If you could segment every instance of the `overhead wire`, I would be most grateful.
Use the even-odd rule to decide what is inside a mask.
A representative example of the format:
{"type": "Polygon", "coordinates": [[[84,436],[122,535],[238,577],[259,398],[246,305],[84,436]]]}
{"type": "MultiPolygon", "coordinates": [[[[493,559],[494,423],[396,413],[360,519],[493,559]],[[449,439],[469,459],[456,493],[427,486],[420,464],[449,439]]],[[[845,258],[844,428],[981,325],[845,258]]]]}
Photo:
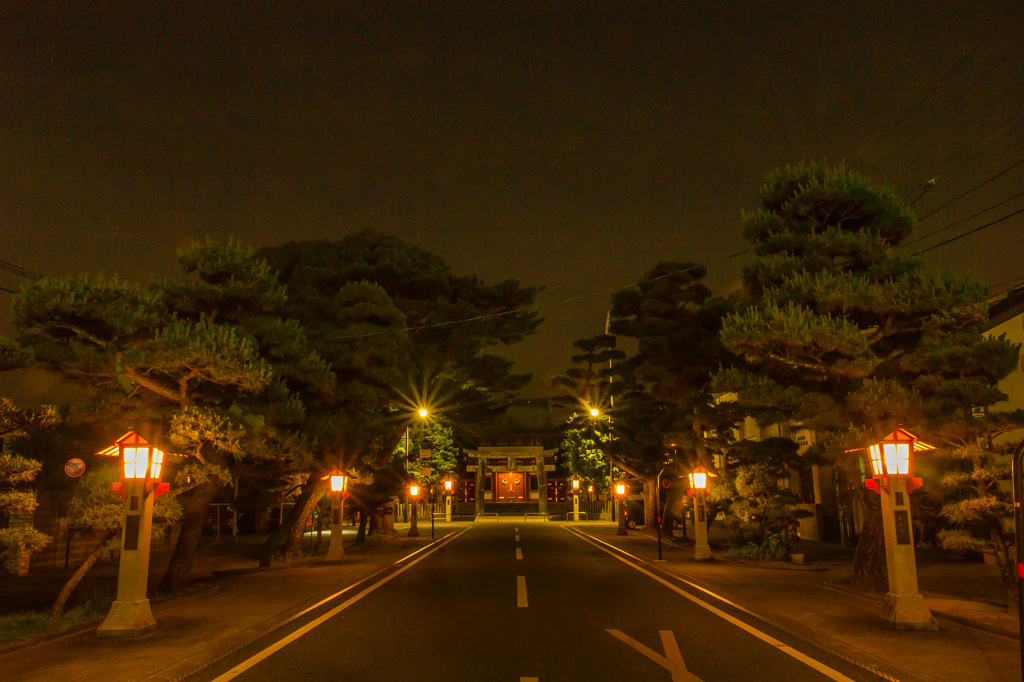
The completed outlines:
{"type": "Polygon", "coordinates": [[[1007,220],[1017,215],[1024,213],[1024,208],[1021,208],[1002,217],[984,224],[965,232],[923,249],[916,251],[911,255],[919,255],[933,250],[945,245],[949,244],[981,231],[1002,223],[1007,220]]]}
{"type": "Polygon", "coordinates": [[[940,211],[959,201],[992,182],[1022,165],[1024,165],[1024,158],[1021,158],[1006,168],[1002,169],[997,173],[958,195],[944,202],[927,213],[919,219],[919,222],[926,220],[940,211]]]}
{"type": "Polygon", "coordinates": [[[1014,195],[989,206],[966,217],[937,229],[921,235],[911,240],[902,243],[898,246],[903,247],[912,245],[953,228],[1016,199],[1024,197],[1024,190],[1014,195]]]}
{"type": "Polygon", "coordinates": [[[42,279],[43,275],[37,273],[17,265],[4,260],[0,260],[0,269],[5,270],[12,273],[29,279],[36,280],[42,279]]]}

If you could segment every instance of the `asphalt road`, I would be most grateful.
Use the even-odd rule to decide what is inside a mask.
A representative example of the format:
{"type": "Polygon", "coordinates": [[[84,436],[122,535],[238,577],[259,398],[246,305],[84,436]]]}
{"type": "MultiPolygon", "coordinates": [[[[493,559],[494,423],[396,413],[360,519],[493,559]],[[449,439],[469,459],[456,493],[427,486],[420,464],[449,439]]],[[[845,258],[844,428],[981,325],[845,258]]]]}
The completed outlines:
{"type": "Polygon", "coordinates": [[[540,682],[591,680],[690,682],[696,680],[876,680],[875,676],[768,625],[723,601],[660,572],[656,565],[634,559],[569,526],[539,522],[476,523],[403,560],[374,577],[350,587],[298,619],[189,677],[191,681],[338,680],[375,682],[397,680],[540,682]]]}

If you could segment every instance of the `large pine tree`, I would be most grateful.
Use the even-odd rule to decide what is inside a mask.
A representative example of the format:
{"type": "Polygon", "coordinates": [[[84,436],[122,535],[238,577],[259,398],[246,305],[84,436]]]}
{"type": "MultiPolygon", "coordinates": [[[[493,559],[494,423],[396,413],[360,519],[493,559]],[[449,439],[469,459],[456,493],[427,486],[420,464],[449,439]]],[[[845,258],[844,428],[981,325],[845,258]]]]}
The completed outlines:
{"type": "MultiPolygon", "coordinates": [[[[953,386],[946,372],[920,361],[921,354],[933,344],[956,346],[964,340],[956,331],[977,328],[985,316],[984,288],[972,279],[928,268],[919,258],[898,254],[895,248],[911,234],[916,224],[912,211],[894,191],[842,166],[808,163],[772,171],[763,183],[759,208],[744,216],[743,236],[750,242],[755,257],[744,267],[746,307],[727,319],[721,334],[725,346],[749,363],[748,368],[725,371],[716,376],[716,388],[738,392],[741,406],[763,424],[784,420],[817,432],[821,446],[840,462],[845,448],[881,438],[899,424],[918,428],[953,386]]],[[[856,493],[868,512],[854,561],[853,581],[884,589],[886,582],[878,498],[860,487],[856,493]]],[[[957,379],[963,391],[980,395],[990,377],[968,374],[957,379]]],[[[983,403],[997,398],[990,391],[983,403]]]]}

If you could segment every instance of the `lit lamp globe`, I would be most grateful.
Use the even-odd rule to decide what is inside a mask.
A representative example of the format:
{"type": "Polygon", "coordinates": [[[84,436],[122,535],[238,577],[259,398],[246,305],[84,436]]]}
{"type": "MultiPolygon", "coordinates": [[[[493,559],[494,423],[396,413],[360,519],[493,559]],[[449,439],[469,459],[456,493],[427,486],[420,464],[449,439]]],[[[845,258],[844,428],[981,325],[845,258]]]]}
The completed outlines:
{"type": "Polygon", "coordinates": [[[626,486],[624,482],[620,482],[615,484],[615,492],[616,496],[623,497],[626,493],[626,486]]]}
{"type": "Polygon", "coordinates": [[[448,494],[452,493],[453,489],[453,480],[447,476],[443,481],[444,493],[448,494]]]}
{"type": "Polygon", "coordinates": [[[599,414],[599,410],[595,408],[591,408],[589,411],[592,417],[597,417],[599,414]]]}
{"type": "Polygon", "coordinates": [[[419,409],[418,413],[421,418],[424,418],[428,416],[428,412],[426,409],[420,408],[422,409],[419,409]]]}
{"type": "Polygon", "coordinates": [[[578,474],[574,474],[570,480],[571,488],[574,494],[579,492],[581,488],[581,479],[578,474]]]}

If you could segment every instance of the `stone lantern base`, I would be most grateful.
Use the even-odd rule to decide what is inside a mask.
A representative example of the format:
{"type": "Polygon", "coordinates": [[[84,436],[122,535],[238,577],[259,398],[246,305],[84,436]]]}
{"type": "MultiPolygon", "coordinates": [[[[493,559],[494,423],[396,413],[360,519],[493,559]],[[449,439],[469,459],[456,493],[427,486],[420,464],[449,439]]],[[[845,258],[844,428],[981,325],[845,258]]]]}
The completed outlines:
{"type": "Polygon", "coordinates": [[[157,625],[150,608],[150,603],[148,599],[137,601],[114,601],[109,612],[97,631],[97,638],[134,638],[139,637],[155,629],[157,625]]]}
{"type": "Polygon", "coordinates": [[[891,627],[898,630],[924,630],[933,631],[938,630],[938,625],[920,594],[902,595],[891,593],[886,594],[883,609],[884,614],[891,627]]]}

